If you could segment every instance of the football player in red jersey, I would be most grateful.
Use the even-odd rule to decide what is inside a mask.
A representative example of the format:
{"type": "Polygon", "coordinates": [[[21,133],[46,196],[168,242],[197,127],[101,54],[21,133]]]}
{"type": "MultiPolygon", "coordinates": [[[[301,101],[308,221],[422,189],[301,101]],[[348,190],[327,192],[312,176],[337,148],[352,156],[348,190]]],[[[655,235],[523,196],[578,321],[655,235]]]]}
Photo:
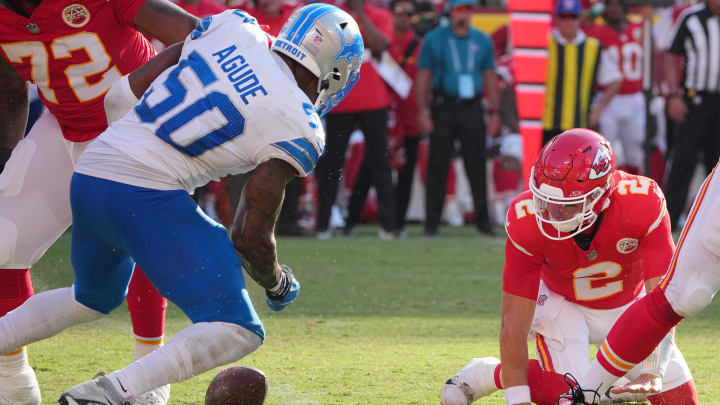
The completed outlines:
{"type": "MultiPolygon", "coordinates": [[[[506,215],[506,256],[503,278],[502,327],[500,335],[501,362],[493,357],[474,359],[444,385],[441,395],[445,405],[465,404],[503,388],[507,404],[555,404],[559,395],[567,391],[564,374],[581,375],[590,365],[588,358],[590,344],[600,344],[619,316],[637,298],[656,286],[672,256],[674,247],[663,195],[655,182],[648,178],[615,170],[614,153],[608,141],[598,133],[584,129],[571,129],[555,137],[541,151],[531,174],[530,189],[514,199],[506,215]],[[538,360],[528,360],[527,343],[529,332],[536,340],[538,360]]],[[[691,375],[681,353],[670,341],[629,373],[630,378],[662,379],[662,392],[647,397],[652,404],[669,403],[698,404],[691,375]]]]}
{"type": "Polygon", "coordinates": [[[597,24],[586,29],[588,35],[597,38],[612,58],[620,67],[623,77],[620,89],[617,94],[608,104],[601,114],[599,120],[600,131],[614,146],[620,144],[622,153],[617,162],[619,169],[632,174],[639,174],[644,160],[643,144],[645,139],[646,113],[646,103],[642,88],[643,73],[642,22],[630,21],[627,15],[627,7],[624,0],[605,0],[605,9],[603,15],[605,24],[597,24]]]}
{"type": "MultiPolygon", "coordinates": [[[[153,57],[155,52],[141,32],[170,44],[181,41],[193,30],[197,19],[164,0],[0,0],[0,143],[0,316],[20,305],[34,293],[28,270],[71,224],[69,185],[74,163],[87,144],[108,126],[102,99],[112,84],[153,57]],[[42,114],[27,136],[23,139],[28,110],[27,82],[36,83],[47,111],[42,114]]],[[[151,353],[162,341],[166,301],[140,272],[136,272],[127,297],[136,340],[135,358],[151,353]]],[[[0,355],[0,404],[35,405],[40,403],[40,393],[35,375],[28,363],[25,348],[16,352],[0,355]]],[[[140,399],[139,403],[166,403],[170,391],[168,387],[140,399]]],[[[98,276],[102,278],[102,269],[98,269],[98,276]]]]}

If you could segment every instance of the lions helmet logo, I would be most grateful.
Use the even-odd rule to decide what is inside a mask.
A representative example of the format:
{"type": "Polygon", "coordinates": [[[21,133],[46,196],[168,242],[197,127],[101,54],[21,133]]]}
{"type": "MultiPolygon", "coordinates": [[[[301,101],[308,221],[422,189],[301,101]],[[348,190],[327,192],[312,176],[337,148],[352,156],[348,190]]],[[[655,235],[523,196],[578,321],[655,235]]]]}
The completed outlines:
{"type": "Polygon", "coordinates": [[[337,29],[336,31],[340,37],[341,41],[342,48],[335,57],[335,61],[338,62],[341,58],[345,59],[347,63],[352,63],[353,59],[358,58],[359,60],[362,54],[363,54],[364,46],[362,38],[360,34],[357,34],[351,43],[345,43],[343,34],[341,30],[337,29]]]}
{"type": "Polygon", "coordinates": [[[592,163],[590,170],[589,179],[593,180],[601,178],[608,174],[611,171],[612,167],[611,157],[607,148],[601,145],[597,150],[592,163]]]}

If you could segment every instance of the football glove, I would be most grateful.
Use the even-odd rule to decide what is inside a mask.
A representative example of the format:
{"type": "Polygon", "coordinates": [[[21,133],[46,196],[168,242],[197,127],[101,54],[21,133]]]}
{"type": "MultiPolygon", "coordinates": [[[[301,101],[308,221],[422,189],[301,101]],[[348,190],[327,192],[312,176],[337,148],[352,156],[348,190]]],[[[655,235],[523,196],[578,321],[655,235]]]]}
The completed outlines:
{"type": "Polygon", "coordinates": [[[285,265],[280,265],[283,273],[279,288],[274,292],[266,289],[266,302],[269,308],[273,311],[280,311],[293,302],[298,296],[300,288],[300,283],[295,278],[290,268],[285,265]]]}

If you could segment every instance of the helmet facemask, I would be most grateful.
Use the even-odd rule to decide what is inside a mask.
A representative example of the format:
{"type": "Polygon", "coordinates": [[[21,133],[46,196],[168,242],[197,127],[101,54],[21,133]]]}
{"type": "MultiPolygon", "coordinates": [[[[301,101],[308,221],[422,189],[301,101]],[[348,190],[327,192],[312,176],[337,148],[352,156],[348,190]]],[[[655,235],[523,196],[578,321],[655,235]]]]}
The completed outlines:
{"type": "Polygon", "coordinates": [[[534,167],[530,179],[529,186],[532,193],[536,220],[541,233],[548,238],[554,240],[563,240],[571,238],[588,229],[594,224],[598,216],[595,207],[602,197],[610,187],[610,177],[605,187],[597,187],[586,193],[576,196],[565,197],[561,189],[545,184],[536,185],[534,179],[534,167]],[[551,225],[551,228],[545,225],[551,225]]]}

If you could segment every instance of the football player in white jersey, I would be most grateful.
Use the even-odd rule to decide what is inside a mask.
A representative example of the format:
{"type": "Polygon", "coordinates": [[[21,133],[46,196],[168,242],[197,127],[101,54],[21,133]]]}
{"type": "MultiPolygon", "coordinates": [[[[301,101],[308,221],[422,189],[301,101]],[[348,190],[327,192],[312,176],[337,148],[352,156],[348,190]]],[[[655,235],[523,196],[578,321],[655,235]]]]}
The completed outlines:
{"type": "Polygon", "coordinates": [[[234,9],[201,21],[184,43],[173,46],[121,81],[108,94],[109,117],[121,115],[124,106],[139,103],[88,146],[76,165],[70,191],[73,216],[71,259],[75,272],[75,285],[38,294],[0,320],[0,354],[53,335],[70,326],[97,319],[122,303],[136,261],[157,289],[185,312],[194,324],[177,333],[164,347],[112,374],[79,385],[62,394],[60,404],[131,404],[136,396],[158,386],[179,381],[243,357],[261,346],[265,333],[246,292],[241,266],[266,292],[268,307],[278,312],[297,298],[300,286],[289,267],[278,263],[273,229],[288,180],[310,173],[323,149],[325,134],[318,118],[339,103],[358,80],[364,45],[357,24],[350,15],[333,5],[315,4],[295,10],[276,39],[269,37],[249,14],[234,9]],[[201,212],[187,193],[213,179],[253,170],[240,200],[231,239],[224,228],[201,212]]]}

